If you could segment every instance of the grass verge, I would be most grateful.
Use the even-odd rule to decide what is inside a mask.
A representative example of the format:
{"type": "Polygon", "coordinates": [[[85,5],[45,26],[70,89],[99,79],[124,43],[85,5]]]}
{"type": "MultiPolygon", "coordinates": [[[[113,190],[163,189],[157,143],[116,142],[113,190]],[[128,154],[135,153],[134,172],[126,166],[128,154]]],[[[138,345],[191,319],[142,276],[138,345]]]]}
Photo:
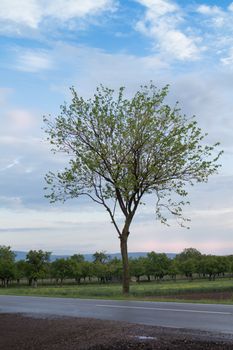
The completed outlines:
{"type": "Polygon", "coordinates": [[[219,303],[233,304],[233,280],[229,279],[220,279],[222,280],[210,281],[203,280],[193,281],[162,282],[158,283],[154,282],[148,283],[132,283],[130,290],[130,295],[127,297],[123,296],[121,292],[121,284],[111,284],[101,285],[95,284],[87,285],[42,286],[38,286],[38,288],[34,288],[26,286],[11,286],[8,288],[0,288],[0,294],[5,295],[43,296],[54,297],[81,298],[88,298],[111,299],[120,300],[124,299],[133,300],[162,301],[190,302],[219,303]]]}

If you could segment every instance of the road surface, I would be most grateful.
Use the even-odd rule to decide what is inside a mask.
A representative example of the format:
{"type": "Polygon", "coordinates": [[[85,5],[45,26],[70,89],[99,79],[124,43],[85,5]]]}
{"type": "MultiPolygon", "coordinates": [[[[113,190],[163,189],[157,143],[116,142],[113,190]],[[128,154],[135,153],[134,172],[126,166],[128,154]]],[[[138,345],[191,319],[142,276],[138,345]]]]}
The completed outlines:
{"type": "Polygon", "coordinates": [[[0,296],[0,313],[22,313],[32,315],[53,315],[92,318],[107,320],[113,320],[157,326],[177,328],[181,328],[224,333],[233,334],[233,305],[200,304],[182,303],[126,301],[94,300],[63,298],[31,297],[17,296],[0,296]]]}

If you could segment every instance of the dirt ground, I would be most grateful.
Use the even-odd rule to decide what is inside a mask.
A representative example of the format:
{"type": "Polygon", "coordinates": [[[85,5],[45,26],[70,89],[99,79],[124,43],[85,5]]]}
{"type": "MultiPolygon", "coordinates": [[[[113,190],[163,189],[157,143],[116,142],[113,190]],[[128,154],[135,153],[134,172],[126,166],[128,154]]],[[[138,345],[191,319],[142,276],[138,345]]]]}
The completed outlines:
{"type": "Polygon", "coordinates": [[[180,330],[139,325],[135,325],[121,322],[95,320],[93,319],[83,319],[63,317],[58,318],[46,317],[42,315],[38,318],[15,314],[0,314],[0,350],[112,350],[142,349],[149,350],[155,349],[166,350],[187,350],[194,349],[203,350],[207,349],[212,350],[226,350],[233,349],[233,336],[222,335],[218,335],[210,333],[184,330],[180,330]]]}

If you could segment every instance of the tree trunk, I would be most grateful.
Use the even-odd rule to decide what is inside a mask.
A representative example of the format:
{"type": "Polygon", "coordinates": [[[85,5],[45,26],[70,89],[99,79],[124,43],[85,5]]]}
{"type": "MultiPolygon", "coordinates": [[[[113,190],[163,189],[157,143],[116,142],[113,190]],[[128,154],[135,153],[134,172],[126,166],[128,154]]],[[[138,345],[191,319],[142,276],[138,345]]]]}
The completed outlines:
{"type": "Polygon", "coordinates": [[[129,288],[130,278],[129,267],[128,254],[127,245],[128,233],[126,234],[122,234],[120,238],[120,242],[121,252],[123,267],[123,275],[122,288],[123,294],[129,294],[129,288]]]}

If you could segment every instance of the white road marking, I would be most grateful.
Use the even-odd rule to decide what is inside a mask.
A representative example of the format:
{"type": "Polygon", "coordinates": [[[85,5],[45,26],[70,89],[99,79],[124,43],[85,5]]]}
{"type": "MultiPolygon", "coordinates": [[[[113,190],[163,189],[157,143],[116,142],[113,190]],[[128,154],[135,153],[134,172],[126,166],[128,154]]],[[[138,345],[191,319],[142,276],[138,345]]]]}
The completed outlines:
{"type": "Polygon", "coordinates": [[[161,308],[149,307],[131,306],[115,305],[99,304],[95,306],[98,307],[116,308],[135,309],[152,310],[160,311],[164,311],[183,312],[198,313],[211,314],[230,315],[232,315],[232,313],[228,312],[209,311],[200,310],[182,309],[161,308]]]}

